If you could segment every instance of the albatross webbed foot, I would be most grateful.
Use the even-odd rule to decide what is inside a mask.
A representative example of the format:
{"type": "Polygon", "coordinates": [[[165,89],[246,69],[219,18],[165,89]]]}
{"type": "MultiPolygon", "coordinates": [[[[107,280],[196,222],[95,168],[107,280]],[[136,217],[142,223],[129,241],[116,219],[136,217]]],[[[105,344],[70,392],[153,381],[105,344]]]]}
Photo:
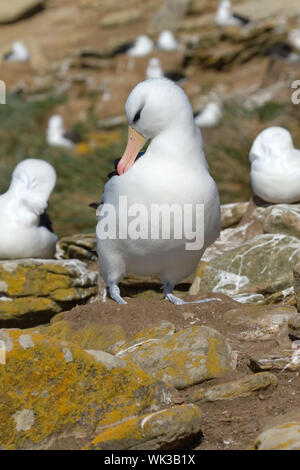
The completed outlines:
{"type": "Polygon", "coordinates": [[[208,298],[199,300],[191,301],[185,301],[181,299],[173,294],[173,288],[169,285],[165,285],[164,290],[165,298],[171,302],[175,305],[195,304],[208,303],[206,302],[215,301],[221,301],[221,299],[217,298],[208,298]]]}
{"type": "Polygon", "coordinates": [[[127,304],[127,302],[122,298],[120,294],[120,290],[118,286],[119,285],[113,284],[110,286],[109,287],[109,291],[110,297],[114,300],[119,304],[127,304]]]}

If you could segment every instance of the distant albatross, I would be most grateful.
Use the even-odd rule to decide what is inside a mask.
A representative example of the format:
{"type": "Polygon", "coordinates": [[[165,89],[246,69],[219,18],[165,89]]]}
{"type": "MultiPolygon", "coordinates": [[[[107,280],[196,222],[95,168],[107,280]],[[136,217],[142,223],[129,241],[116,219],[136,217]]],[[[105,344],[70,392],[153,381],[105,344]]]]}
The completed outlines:
{"type": "Polygon", "coordinates": [[[9,62],[25,62],[29,61],[30,57],[29,51],[28,50],[24,43],[20,41],[17,41],[12,44],[12,48],[10,52],[9,53],[5,55],[5,60],[9,62]]]}
{"type": "Polygon", "coordinates": [[[8,191],[0,196],[0,259],[35,258],[53,258],[56,246],[57,236],[53,233],[50,220],[46,212],[49,197],[55,185],[56,179],[56,174],[54,169],[50,164],[45,161],[36,159],[26,159],[17,165],[13,173],[11,182],[8,191]]]}
{"type": "Polygon", "coordinates": [[[218,7],[217,12],[215,16],[215,22],[217,26],[243,26],[249,23],[249,19],[239,15],[233,12],[231,2],[230,0],[221,0],[218,7]]]}
{"type": "Polygon", "coordinates": [[[149,61],[147,66],[146,73],[146,77],[147,79],[154,78],[167,78],[179,84],[184,82],[185,80],[186,82],[186,76],[180,72],[176,71],[164,71],[161,66],[161,63],[159,59],[155,57],[152,57],[149,61]]]}
{"type": "Polygon", "coordinates": [[[203,128],[210,127],[214,127],[218,125],[222,118],[223,114],[222,108],[220,104],[218,102],[212,101],[208,103],[207,104],[201,112],[197,113],[194,117],[195,124],[201,128],[202,126],[203,128]]]}
{"type": "Polygon", "coordinates": [[[300,150],[295,149],[291,135],[289,131],[281,127],[270,127],[261,132],[256,138],[251,148],[249,156],[251,167],[251,172],[250,172],[252,188],[255,194],[265,201],[272,203],[291,203],[300,201],[300,150]]]}
{"type": "Polygon", "coordinates": [[[172,32],[168,30],[163,30],[160,34],[157,41],[157,48],[161,50],[168,51],[175,51],[179,48],[179,44],[177,40],[175,38],[172,32]]]}
{"type": "MultiPolygon", "coordinates": [[[[177,305],[187,303],[173,294],[173,287],[193,272],[196,268],[206,248],[216,240],[220,232],[220,205],[217,187],[209,172],[203,149],[201,132],[194,122],[192,109],[189,101],[183,90],[170,80],[160,78],[147,80],[138,84],[129,95],[126,104],[126,113],[129,126],[128,143],[125,151],[117,166],[117,174],[106,183],[98,212],[97,237],[97,247],[100,271],[108,286],[110,297],[120,304],[127,303],[120,295],[118,284],[127,272],[143,275],[158,275],[163,283],[165,298],[177,305]],[[177,229],[181,229],[181,236],[175,233],[175,225],[171,226],[170,237],[163,237],[161,231],[157,232],[161,222],[151,216],[151,211],[162,206],[172,208],[175,204],[180,210],[189,207],[195,223],[196,209],[200,207],[204,208],[204,215],[196,233],[203,233],[203,243],[192,250],[187,248],[188,237],[183,226],[183,219],[174,217],[177,229]],[[126,216],[121,205],[121,197],[125,197],[128,210],[129,218],[137,204],[141,211],[138,225],[150,229],[140,237],[132,237],[126,216]],[[103,228],[107,222],[107,215],[112,207],[116,214],[116,236],[103,236],[103,228]],[[150,143],[146,151],[136,162],[139,150],[148,139],[150,143]],[[158,232],[158,237],[151,235],[158,232]]],[[[196,302],[203,302],[217,299],[204,299],[196,302]]]]}
{"type": "Polygon", "coordinates": [[[61,115],[54,115],[49,118],[48,125],[46,135],[46,139],[48,144],[53,146],[69,148],[74,148],[75,144],[81,141],[81,139],[77,132],[70,130],[66,131],[64,128],[64,121],[61,115]]]}

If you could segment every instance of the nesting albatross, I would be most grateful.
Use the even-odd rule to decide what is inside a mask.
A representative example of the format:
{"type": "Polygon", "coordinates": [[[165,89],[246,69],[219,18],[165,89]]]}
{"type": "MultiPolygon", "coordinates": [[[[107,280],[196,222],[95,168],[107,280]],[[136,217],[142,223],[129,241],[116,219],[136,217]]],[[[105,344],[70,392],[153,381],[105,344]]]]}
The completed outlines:
{"type": "Polygon", "coordinates": [[[46,211],[48,200],[56,182],[56,174],[54,169],[50,164],[45,161],[36,159],[26,159],[19,163],[16,167],[13,173],[11,183],[7,192],[0,196],[0,259],[35,258],[52,258],[55,253],[57,238],[52,229],[50,220],[45,211],[46,211]]]}
{"type": "MultiPolygon", "coordinates": [[[[163,283],[165,298],[175,304],[187,303],[173,294],[173,287],[193,272],[196,268],[206,248],[216,240],[220,231],[220,205],[217,187],[209,172],[203,149],[201,131],[195,124],[190,103],[183,90],[170,80],[157,78],[145,80],[137,85],[130,94],[126,103],[126,113],[129,126],[129,131],[127,147],[117,166],[117,174],[106,183],[98,212],[97,243],[100,271],[108,286],[110,297],[120,304],[127,303],[120,295],[118,284],[128,271],[139,275],[158,275],[163,283]],[[175,204],[181,208],[191,207],[194,222],[198,205],[204,205],[204,217],[198,231],[203,231],[204,244],[195,249],[187,249],[187,240],[184,229],[181,238],[177,238],[172,228],[168,239],[151,237],[157,228],[150,209],[165,204],[168,208],[175,204]],[[130,235],[128,221],[123,216],[120,197],[125,197],[129,211],[137,204],[142,208],[139,218],[139,224],[144,227],[149,227],[150,236],[133,239],[130,235]],[[117,237],[104,237],[102,229],[110,206],[116,210],[117,237]],[[145,141],[151,141],[146,151],[137,161],[136,158],[145,141]]],[[[206,299],[195,302],[203,302],[213,299],[206,299]]],[[[182,220],[178,222],[181,228],[182,220]]]]}

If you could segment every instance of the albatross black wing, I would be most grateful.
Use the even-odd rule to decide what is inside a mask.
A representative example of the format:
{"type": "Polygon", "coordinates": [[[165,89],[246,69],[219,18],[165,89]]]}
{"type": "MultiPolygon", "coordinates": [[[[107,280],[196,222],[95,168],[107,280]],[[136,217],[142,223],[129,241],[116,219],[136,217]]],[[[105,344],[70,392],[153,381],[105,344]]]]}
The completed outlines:
{"type": "Polygon", "coordinates": [[[249,24],[250,22],[251,21],[247,18],[239,15],[235,13],[233,13],[233,17],[243,23],[243,25],[249,24]]]}
{"type": "MultiPolygon", "coordinates": [[[[114,161],[114,171],[110,172],[107,176],[108,179],[110,179],[114,176],[119,176],[117,172],[117,168],[118,164],[119,163],[121,159],[119,158],[114,161]]],[[[139,153],[135,161],[136,161],[141,157],[143,156],[145,152],[139,152],[139,153]]]]}
{"type": "Polygon", "coordinates": [[[182,82],[186,80],[187,80],[186,76],[183,74],[179,72],[175,71],[166,71],[164,74],[165,78],[167,78],[175,82],[175,83],[182,82]]]}
{"type": "Polygon", "coordinates": [[[45,211],[44,213],[40,215],[39,226],[39,227],[43,227],[47,228],[50,232],[54,233],[52,226],[52,224],[49,216],[47,212],[45,211]]]}
{"type": "Polygon", "coordinates": [[[82,142],[83,139],[82,138],[78,132],[71,129],[72,130],[67,130],[63,135],[63,137],[69,140],[75,144],[82,142]]]}
{"type": "Polygon", "coordinates": [[[133,41],[134,42],[130,42],[123,44],[115,49],[114,50],[112,56],[113,54],[113,57],[119,54],[125,54],[134,46],[135,42],[133,41]]]}

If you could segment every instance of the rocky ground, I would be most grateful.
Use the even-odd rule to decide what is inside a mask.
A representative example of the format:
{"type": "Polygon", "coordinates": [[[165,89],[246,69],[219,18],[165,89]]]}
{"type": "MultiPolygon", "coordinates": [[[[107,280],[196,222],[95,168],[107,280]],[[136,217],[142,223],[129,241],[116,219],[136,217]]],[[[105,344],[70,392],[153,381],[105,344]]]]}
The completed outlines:
{"type": "Polygon", "coordinates": [[[5,118],[0,108],[1,132],[1,187],[4,191],[14,163],[25,156],[43,156],[58,167],[58,185],[49,210],[60,238],[55,260],[26,260],[0,261],[0,338],[0,352],[0,449],[198,449],[299,449],[300,410],[299,405],[300,381],[300,204],[271,205],[250,196],[248,161],[248,152],[253,139],[261,129],[270,125],[285,125],[291,132],[299,148],[299,106],[291,105],[291,82],[299,77],[299,64],[265,58],[267,48],[286,38],[288,31],[300,22],[299,2],[291,0],[233,2],[237,11],[252,18],[253,24],[249,30],[216,30],[212,20],[217,2],[203,0],[183,1],[163,2],[159,0],[116,2],[112,0],[43,1],[17,0],[10,6],[0,6],[0,39],[3,57],[12,40],[23,38],[31,51],[31,62],[27,64],[1,64],[1,79],[6,81],[10,95],[5,118]],[[134,60],[114,55],[114,49],[147,30],[154,40],[162,27],[174,29],[183,46],[179,53],[158,53],[165,67],[173,67],[185,72],[189,79],[184,86],[196,112],[212,96],[218,95],[224,105],[225,115],[220,127],[203,131],[208,159],[219,187],[222,201],[222,232],[219,240],[207,250],[195,274],[177,287],[176,295],[190,300],[211,297],[219,299],[208,303],[174,306],[163,299],[157,278],[141,279],[130,275],[122,282],[121,289],[129,304],[119,306],[106,297],[103,282],[98,275],[93,228],[96,220],[86,205],[98,197],[113,159],[120,155],[126,134],[123,125],[111,128],[111,117],[124,121],[124,102],[134,84],[143,79],[149,57],[134,60]],[[85,142],[71,153],[50,149],[44,143],[44,129],[49,114],[60,112],[68,124],[83,130],[85,142]]]}

